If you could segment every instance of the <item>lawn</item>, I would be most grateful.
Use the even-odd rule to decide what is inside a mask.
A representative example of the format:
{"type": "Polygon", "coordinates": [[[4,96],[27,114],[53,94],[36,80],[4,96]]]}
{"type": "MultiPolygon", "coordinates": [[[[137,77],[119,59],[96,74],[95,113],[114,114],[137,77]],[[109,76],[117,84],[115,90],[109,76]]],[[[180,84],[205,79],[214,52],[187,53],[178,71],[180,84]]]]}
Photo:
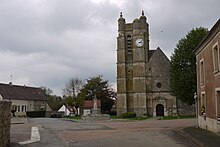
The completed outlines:
{"type": "Polygon", "coordinates": [[[77,119],[77,120],[81,119],[81,116],[77,115],[78,116],[68,116],[65,118],[72,119],[77,119]]]}
{"type": "Polygon", "coordinates": [[[113,119],[117,120],[118,119],[129,120],[145,120],[149,118],[150,117],[131,117],[125,118],[117,116],[111,116],[111,119],[115,120],[113,119]]]}

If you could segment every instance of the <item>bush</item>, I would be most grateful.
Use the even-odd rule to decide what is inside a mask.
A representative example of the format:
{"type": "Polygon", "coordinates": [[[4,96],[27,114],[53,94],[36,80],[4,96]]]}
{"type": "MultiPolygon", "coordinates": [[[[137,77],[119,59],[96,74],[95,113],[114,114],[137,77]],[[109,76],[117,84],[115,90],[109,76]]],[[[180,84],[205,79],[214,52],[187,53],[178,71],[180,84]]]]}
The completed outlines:
{"type": "Polygon", "coordinates": [[[124,118],[135,118],[136,117],[136,113],[134,112],[129,112],[122,114],[121,117],[124,118]]]}
{"type": "Polygon", "coordinates": [[[46,111],[27,111],[26,114],[28,117],[45,117],[45,115],[46,111]]]}
{"type": "Polygon", "coordinates": [[[117,114],[117,112],[115,111],[111,111],[105,114],[109,114],[111,116],[116,116],[117,114]]]}

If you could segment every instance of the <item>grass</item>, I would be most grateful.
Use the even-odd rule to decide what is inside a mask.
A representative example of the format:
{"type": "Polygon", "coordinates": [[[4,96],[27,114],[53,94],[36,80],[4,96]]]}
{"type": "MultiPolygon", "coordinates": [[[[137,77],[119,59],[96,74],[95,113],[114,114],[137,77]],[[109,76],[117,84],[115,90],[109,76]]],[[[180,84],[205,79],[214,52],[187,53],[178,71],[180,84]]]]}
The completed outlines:
{"type": "Polygon", "coordinates": [[[189,116],[165,116],[160,119],[163,120],[167,120],[180,119],[186,119],[195,118],[195,116],[191,115],[189,116]]]}
{"type": "Polygon", "coordinates": [[[77,120],[81,119],[81,116],[77,115],[79,116],[68,116],[65,118],[72,119],[77,119],[77,120]]]}
{"type": "Polygon", "coordinates": [[[125,118],[118,116],[111,116],[111,119],[117,119],[130,120],[145,120],[149,118],[150,117],[131,117],[125,118]]]}

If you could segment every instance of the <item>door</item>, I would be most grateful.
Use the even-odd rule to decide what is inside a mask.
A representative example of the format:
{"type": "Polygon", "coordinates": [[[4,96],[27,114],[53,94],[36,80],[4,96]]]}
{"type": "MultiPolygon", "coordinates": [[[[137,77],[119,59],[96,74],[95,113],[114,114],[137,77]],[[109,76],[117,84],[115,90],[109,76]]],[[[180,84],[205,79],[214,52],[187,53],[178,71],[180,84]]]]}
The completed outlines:
{"type": "Polygon", "coordinates": [[[158,104],[156,107],[156,116],[164,116],[164,106],[162,104],[158,104]]]}

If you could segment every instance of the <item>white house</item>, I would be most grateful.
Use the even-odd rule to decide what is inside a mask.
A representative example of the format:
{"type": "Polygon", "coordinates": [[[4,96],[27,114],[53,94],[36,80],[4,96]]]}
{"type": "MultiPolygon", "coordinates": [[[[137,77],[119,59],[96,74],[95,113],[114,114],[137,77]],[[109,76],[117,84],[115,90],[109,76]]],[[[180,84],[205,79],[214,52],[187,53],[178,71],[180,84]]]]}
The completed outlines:
{"type": "Polygon", "coordinates": [[[64,116],[69,116],[71,113],[71,109],[66,107],[63,103],[62,107],[57,111],[60,112],[64,113],[64,116]]]}

